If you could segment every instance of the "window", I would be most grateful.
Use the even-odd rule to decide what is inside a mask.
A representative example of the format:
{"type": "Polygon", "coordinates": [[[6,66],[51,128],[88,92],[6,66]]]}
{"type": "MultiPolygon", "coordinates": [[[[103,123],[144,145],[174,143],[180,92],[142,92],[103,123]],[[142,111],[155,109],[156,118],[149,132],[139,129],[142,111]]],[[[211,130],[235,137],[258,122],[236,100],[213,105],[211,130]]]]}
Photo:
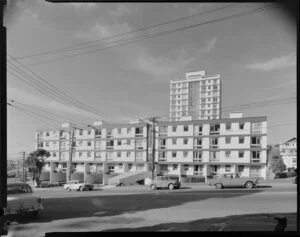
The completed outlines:
{"type": "Polygon", "coordinates": [[[177,141],[177,139],[176,138],[172,138],[172,144],[175,145],[176,145],[177,141]]]}
{"type": "Polygon", "coordinates": [[[230,172],[231,170],[231,165],[226,165],[225,168],[225,172],[230,172]]]}
{"type": "Polygon", "coordinates": [[[244,156],[244,152],[240,151],[239,154],[239,158],[243,158],[244,156]]]}
{"type": "Polygon", "coordinates": [[[183,144],[186,145],[188,144],[188,139],[185,138],[183,141],[183,144]]]}
{"type": "Polygon", "coordinates": [[[83,153],[81,152],[79,152],[78,155],[80,157],[82,157],[83,153]]]}
{"type": "Polygon", "coordinates": [[[294,163],[298,162],[297,161],[297,158],[293,158],[292,161],[294,163]]]}
{"type": "Polygon", "coordinates": [[[121,157],[121,152],[117,152],[117,157],[121,157]]]}
{"type": "Polygon", "coordinates": [[[166,144],[166,139],[161,139],[160,138],[159,143],[160,148],[165,148],[166,144]]]}
{"type": "Polygon", "coordinates": [[[143,157],[143,152],[136,152],[136,158],[142,159],[143,157]]]}
{"type": "Polygon", "coordinates": [[[131,133],[131,128],[127,128],[127,134],[131,133]]]}
{"type": "Polygon", "coordinates": [[[127,140],[126,143],[127,141],[127,145],[131,145],[131,140],[127,140]]]}
{"type": "Polygon", "coordinates": [[[121,140],[118,140],[117,143],[118,146],[121,146],[122,144],[121,140]]]}
{"type": "Polygon", "coordinates": [[[122,129],[120,128],[118,128],[118,134],[122,134],[122,129]]]}
{"type": "Polygon", "coordinates": [[[177,154],[177,152],[172,152],[172,158],[176,158],[177,154]]]}
{"type": "Polygon", "coordinates": [[[111,148],[112,147],[114,146],[114,142],[115,141],[111,140],[106,142],[106,146],[111,148]]]}
{"type": "Polygon", "coordinates": [[[238,172],[244,172],[244,167],[245,166],[242,165],[238,166],[238,172]]]}
{"type": "Polygon", "coordinates": [[[231,142],[231,137],[226,137],[225,140],[226,140],[226,144],[230,144],[231,142]]]}
{"type": "Polygon", "coordinates": [[[195,139],[195,142],[197,147],[201,147],[202,143],[202,139],[195,139]]]}
{"type": "Polygon", "coordinates": [[[91,156],[91,152],[87,152],[87,157],[90,158],[91,156]]]}
{"type": "Polygon", "coordinates": [[[173,164],[173,170],[177,170],[178,166],[177,164],[173,164]]]}
{"type": "Polygon", "coordinates": [[[135,128],[136,135],[143,135],[143,128],[141,127],[137,127],[139,128],[135,128]]]}
{"type": "Polygon", "coordinates": [[[165,152],[159,152],[158,157],[161,158],[165,158],[165,152]]]}
{"type": "Polygon", "coordinates": [[[101,129],[96,129],[95,132],[95,136],[101,136],[101,129]]]}
{"type": "Polygon", "coordinates": [[[83,134],[83,130],[80,130],[79,133],[80,136],[84,135],[83,134]]]}
{"type": "Polygon", "coordinates": [[[201,99],[201,102],[204,103],[205,103],[205,99],[201,99]]]}
{"type": "Polygon", "coordinates": [[[212,124],[214,125],[210,125],[210,132],[213,133],[218,133],[220,129],[220,124],[212,124]]]}
{"type": "Polygon", "coordinates": [[[202,158],[202,152],[197,151],[195,152],[194,152],[193,156],[194,154],[194,158],[202,158]]]}
{"type": "Polygon", "coordinates": [[[188,132],[189,128],[188,125],[185,125],[184,128],[184,132],[188,132]]]}
{"type": "Polygon", "coordinates": [[[177,128],[177,126],[172,126],[172,132],[176,132],[177,128]]]}
{"type": "Polygon", "coordinates": [[[101,158],[101,152],[96,152],[95,154],[95,158],[101,158]]]}
{"type": "Polygon", "coordinates": [[[244,129],[244,123],[240,123],[239,125],[239,129],[242,130],[244,129]]]}
{"type": "Polygon", "coordinates": [[[230,151],[226,151],[225,153],[225,157],[228,158],[230,158],[231,154],[231,152],[230,151]]]}
{"type": "Polygon", "coordinates": [[[260,137],[251,137],[251,144],[255,145],[259,145],[260,143],[260,137]]]}
{"type": "Polygon", "coordinates": [[[46,142],[45,145],[47,147],[49,147],[49,142],[46,142]]]}
{"type": "Polygon", "coordinates": [[[46,132],[46,136],[48,137],[49,136],[49,132],[46,132]]]}
{"type": "Polygon", "coordinates": [[[53,155],[51,156],[56,157],[57,156],[56,152],[53,152],[53,155]]]}
{"type": "Polygon", "coordinates": [[[87,144],[87,146],[91,146],[91,141],[88,141],[87,144]]]}
{"type": "Polygon", "coordinates": [[[231,125],[232,124],[228,123],[226,125],[226,130],[231,130],[231,125]]]}
{"type": "Polygon", "coordinates": [[[128,164],[128,169],[131,170],[133,165],[132,164],[128,164]]]}
{"type": "Polygon", "coordinates": [[[187,157],[188,155],[188,151],[184,151],[183,154],[184,157],[187,157]]]}
{"type": "Polygon", "coordinates": [[[184,170],[187,171],[189,170],[189,165],[184,165],[184,170]]]}
{"type": "Polygon", "coordinates": [[[244,139],[246,138],[242,137],[239,137],[239,144],[244,144],[244,139]]]}
{"type": "Polygon", "coordinates": [[[251,152],[252,158],[257,159],[261,158],[260,157],[260,151],[253,151],[251,152]]]}
{"type": "Polygon", "coordinates": [[[216,146],[217,148],[218,144],[218,138],[211,138],[210,141],[210,145],[214,147],[216,146]]]}
{"type": "Polygon", "coordinates": [[[121,163],[118,164],[120,170],[121,169],[123,168],[123,164],[121,163]]]}
{"type": "Polygon", "coordinates": [[[88,130],[87,133],[87,135],[91,135],[91,130],[88,130]]]}
{"type": "Polygon", "coordinates": [[[127,151],[126,154],[127,157],[130,157],[131,156],[131,152],[129,151],[127,151]]]}

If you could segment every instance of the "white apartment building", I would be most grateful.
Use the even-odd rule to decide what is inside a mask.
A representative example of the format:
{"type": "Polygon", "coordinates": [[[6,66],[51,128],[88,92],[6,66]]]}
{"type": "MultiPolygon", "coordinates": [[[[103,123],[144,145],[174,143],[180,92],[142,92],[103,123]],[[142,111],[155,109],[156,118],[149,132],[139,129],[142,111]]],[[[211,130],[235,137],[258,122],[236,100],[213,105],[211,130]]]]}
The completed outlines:
{"type": "Polygon", "coordinates": [[[221,83],[219,74],[215,75],[206,75],[206,71],[198,71],[196,72],[192,72],[186,73],[184,80],[171,80],[170,85],[170,121],[179,121],[183,117],[187,116],[191,116],[193,120],[198,120],[221,119],[221,83]]]}
{"type": "Polygon", "coordinates": [[[237,172],[242,176],[248,177],[252,176],[266,178],[267,138],[267,124],[266,117],[242,117],[242,113],[234,113],[228,118],[213,120],[198,120],[167,122],[160,122],[157,128],[158,132],[157,139],[156,154],[159,172],[165,175],[186,176],[200,176],[205,177],[218,174],[233,172],[237,172]]]}
{"type": "MultiPolygon", "coordinates": [[[[266,177],[267,131],[267,124],[266,117],[245,117],[236,113],[227,118],[221,119],[176,121],[158,122],[156,129],[156,143],[155,153],[156,173],[180,177],[202,177],[229,172],[238,172],[242,176],[253,176],[266,177]]],[[[149,171],[151,158],[148,152],[152,146],[151,141],[151,125],[138,120],[136,123],[120,124],[109,124],[98,122],[94,123],[94,127],[86,128],[80,128],[83,130],[76,130],[73,142],[72,163],[73,179],[88,179],[92,176],[105,172],[119,174],[131,171],[149,171]]],[[[48,150],[52,156],[47,158],[44,171],[50,173],[49,181],[65,181],[67,164],[69,157],[71,124],[65,126],[60,130],[40,130],[36,132],[36,148],[42,148],[48,150]]]]}
{"type": "Polygon", "coordinates": [[[297,139],[295,136],[287,141],[281,144],[280,145],[280,150],[281,156],[285,165],[286,165],[286,168],[297,168],[297,139]]]}

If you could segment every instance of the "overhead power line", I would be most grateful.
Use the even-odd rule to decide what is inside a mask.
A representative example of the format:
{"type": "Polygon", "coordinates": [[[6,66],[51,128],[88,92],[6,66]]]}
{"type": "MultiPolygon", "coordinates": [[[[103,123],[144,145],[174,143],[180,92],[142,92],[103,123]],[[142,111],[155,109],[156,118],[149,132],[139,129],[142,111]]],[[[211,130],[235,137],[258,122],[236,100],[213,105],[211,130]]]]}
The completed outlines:
{"type": "MultiPolygon", "coordinates": [[[[83,111],[89,112],[90,113],[97,114],[101,117],[97,111],[89,106],[86,105],[74,99],[66,94],[37,74],[31,70],[29,69],[24,65],[16,60],[15,61],[17,62],[28,71],[38,78],[38,79],[33,78],[30,74],[25,72],[21,69],[15,64],[11,62],[10,61],[8,67],[18,73],[30,80],[29,84],[39,90],[41,93],[49,95],[53,98],[57,100],[57,99],[65,104],[67,103],[68,105],[78,109],[82,112],[83,111]],[[13,66],[9,65],[12,64],[13,66]]],[[[7,70],[19,79],[25,81],[19,77],[17,77],[14,73],[9,70],[7,70]]]]}
{"type": "Polygon", "coordinates": [[[66,51],[71,49],[72,50],[75,48],[80,47],[80,49],[85,48],[80,46],[84,46],[96,43],[126,35],[135,33],[147,30],[172,23],[189,19],[194,18],[194,17],[204,15],[208,13],[214,12],[228,8],[229,8],[239,4],[238,3],[234,3],[234,4],[227,5],[222,7],[213,9],[184,17],[179,18],[172,20],[167,21],[157,24],[145,27],[119,34],[103,38],[96,40],[89,41],[84,43],[78,44],[73,45],[59,48],[43,52],[29,55],[26,56],[16,57],[16,59],[21,59],[35,57],[50,54],[54,54],[62,52],[66,52],[66,51]]]}
{"type": "Polygon", "coordinates": [[[127,40],[131,40],[131,41],[115,45],[87,51],[66,56],[53,59],[49,60],[46,60],[31,64],[27,65],[30,66],[47,63],[65,59],[82,55],[87,54],[94,53],[103,50],[122,46],[123,45],[131,44],[137,42],[157,37],[165,36],[166,35],[181,31],[198,27],[216,22],[232,19],[264,11],[275,8],[276,7],[274,4],[270,4],[263,7],[258,8],[242,12],[228,16],[196,24],[183,27],[172,30],[163,31],[158,33],[150,34],[144,36],[135,37],[138,39],[132,38],[127,40]]]}

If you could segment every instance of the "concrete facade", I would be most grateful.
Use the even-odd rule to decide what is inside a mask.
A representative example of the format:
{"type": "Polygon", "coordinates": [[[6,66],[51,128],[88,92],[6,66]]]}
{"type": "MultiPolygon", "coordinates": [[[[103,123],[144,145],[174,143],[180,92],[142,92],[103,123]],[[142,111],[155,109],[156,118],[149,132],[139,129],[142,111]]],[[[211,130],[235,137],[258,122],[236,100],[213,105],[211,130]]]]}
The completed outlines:
{"type": "Polygon", "coordinates": [[[280,145],[280,150],[281,156],[285,165],[286,165],[286,168],[297,168],[297,138],[293,138],[287,141],[280,145]]]}
{"type": "Polygon", "coordinates": [[[208,76],[205,71],[198,71],[194,72],[186,73],[185,80],[175,80],[170,82],[170,121],[179,121],[186,117],[190,117],[194,120],[221,119],[221,83],[219,74],[215,75],[208,76]]]}

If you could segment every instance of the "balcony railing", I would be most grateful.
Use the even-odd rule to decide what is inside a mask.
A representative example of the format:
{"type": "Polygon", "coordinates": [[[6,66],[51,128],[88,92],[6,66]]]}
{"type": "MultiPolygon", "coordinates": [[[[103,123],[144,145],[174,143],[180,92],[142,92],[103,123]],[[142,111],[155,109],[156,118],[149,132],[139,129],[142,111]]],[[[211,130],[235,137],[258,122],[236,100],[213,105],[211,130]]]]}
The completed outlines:
{"type": "Polygon", "coordinates": [[[166,145],[161,145],[160,144],[159,149],[166,149],[166,145]]]}
{"type": "Polygon", "coordinates": [[[136,158],[135,161],[138,162],[143,162],[146,161],[142,158],[136,158]]]}
{"type": "Polygon", "coordinates": [[[210,158],[209,161],[212,162],[219,162],[220,160],[220,158],[210,158]]]}
{"type": "Polygon", "coordinates": [[[168,133],[166,132],[159,132],[159,136],[167,136],[168,133]]]}
{"type": "Polygon", "coordinates": [[[158,157],[158,161],[164,162],[167,161],[167,158],[160,157],[159,159],[158,157]]]}
{"type": "Polygon", "coordinates": [[[194,175],[199,176],[203,176],[203,174],[204,176],[203,171],[194,171],[194,175]]]}
{"type": "Polygon", "coordinates": [[[210,134],[220,134],[220,130],[212,130],[211,129],[210,134]]]}
{"type": "Polygon", "coordinates": [[[199,162],[197,163],[202,162],[202,158],[193,158],[193,162],[199,162]]]}
{"type": "Polygon", "coordinates": [[[194,149],[201,149],[202,147],[202,145],[196,144],[195,146],[194,144],[194,149]]]}
{"type": "Polygon", "coordinates": [[[114,149],[114,146],[106,146],[106,149],[114,149]]]}
{"type": "Polygon", "coordinates": [[[210,148],[214,149],[219,147],[219,145],[217,144],[210,144],[210,148]]]}
{"type": "Polygon", "coordinates": [[[256,148],[261,147],[261,144],[251,144],[251,147],[255,147],[256,148]]]}
{"type": "Polygon", "coordinates": [[[262,159],[258,158],[251,158],[251,163],[257,163],[262,162],[262,159]]]}
{"type": "Polygon", "coordinates": [[[137,133],[136,132],[135,137],[143,137],[143,133],[137,133]]]}

